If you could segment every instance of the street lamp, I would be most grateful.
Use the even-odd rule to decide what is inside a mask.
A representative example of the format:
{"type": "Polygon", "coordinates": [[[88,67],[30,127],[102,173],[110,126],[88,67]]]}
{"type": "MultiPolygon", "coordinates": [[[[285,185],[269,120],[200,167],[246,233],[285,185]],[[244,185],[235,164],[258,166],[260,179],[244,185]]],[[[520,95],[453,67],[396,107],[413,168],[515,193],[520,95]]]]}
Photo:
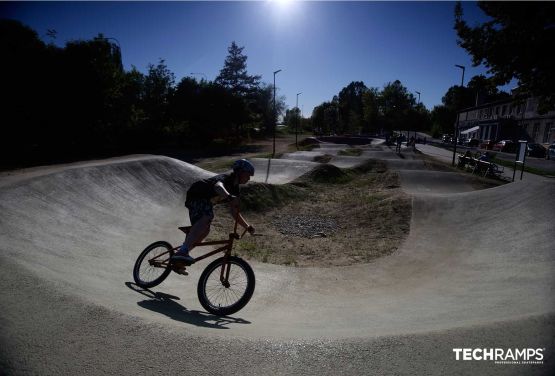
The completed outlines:
{"type": "Polygon", "coordinates": [[[281,69],[273,72],[274,86],[273,84],[274,92],[273,100],[274,118],[273,137],[273,149],[272,158],[274,158],[275,154],[275,138],[277,123],[277,116],[275,99],[276,93],[275,77],[277,73],[281,72],[281,69]]]}
{"type": "MultiPolygon", "coordinates": [[[[296,147],[298,150],[298,128],[299,116],[297,116],[296,127],[296,133],[295,131],[296,139],[296,147]]],[[[296,112],[299,113],[298,103],[298,97],[303,93],[301,92],[296,94],[296,112]]],[[[297,114],[299,115],[301,114],[297,114]]]]}
{"type": "MultiPolygon", "coordinates": [[[[452,166],[455,166],[455,159],[456,153],[457,141],[459,129],[459,123],[460,113],[459,113],[461,109],[459,107],[459,111],[457,113],[457,117],[455,133],[454,138],[454,145],[452,162],[452,166]]],[[[465,66],[459,65],[454,65],[457,67],[461,69],[462,69],[461,90],[461,97],[462,95],[462,89],[464,86],[464,80],[465,66]]],[[[462,102],[461,100],[461,104],[462,106],[462,102]]]]}
{"type": "MultiPolygon", "coordinates": [[[[414,92],[418,94],[418,98],[417,107],[419,106],[420,102],[420,97],[421,93],[418,91],[416,91],[414,92]]],[[[414,133],[415,141],[417,138],[416,129],[414,133]]]]}

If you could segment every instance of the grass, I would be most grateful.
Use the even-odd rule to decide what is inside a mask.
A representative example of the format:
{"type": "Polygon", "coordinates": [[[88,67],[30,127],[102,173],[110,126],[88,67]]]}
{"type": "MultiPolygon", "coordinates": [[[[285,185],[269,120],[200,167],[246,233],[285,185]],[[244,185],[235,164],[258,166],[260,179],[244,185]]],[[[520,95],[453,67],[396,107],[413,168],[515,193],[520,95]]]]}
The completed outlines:
{"type": "Polygon", "coordinates": [[[307,198],[308,194],[304,188],[292,184],[278,185],[273,185],[261,183],[251,183],[241,188],[241,202],[243,211],[255,211],[259,212],[282,206],[290,202],[298,200],[303,200],[307,198]]]}
{"type": "MultiPolygon", "coordinates": [[[[543,176],[554,176],[553,172],[551,172],[541,169],[528,166],[525,163],[524,167],[524,171],[530,173],[543,176]]],[[[495,157],[492,161],[496,164],[514,169],[514,162],[509,161],[496,158],[495,157]]],[[[521,165],[517,165],[517,173],[521,171],[521,165]]]]}
{"type": "Polygon", "coordinates": [[[350,148],[348,149],[340,150],[338,153],[338,155],[345,156],[358,156],[362,155],[362,149],[356,148],[350,148]]]}
{"type": "Polygon", "coordinates": [[[228,171],[232,169],[233,162],[238,158],[217,158],[219,159],[205,161],[198,163],[197,166],[203,169],[210,171],[219,173],[228,171]]]}
{"type": "MultiPolygon", "coordinates": [[[[292,183],[283,185],[274,185],[249,183],[242,190],[242,211],[248,222],[254,225],[259,236],[247,237],[237,242],[234,250],[241,256],[262,262],[302,267],[315,266],[349,265],[364,262],[368,262],[392,253],[398,248],[409,232],[411,213],[411,201],[399,188],[400,184],[398,174],[387,170],[383,162],[373,161],[352,169],[341,169],[328,165],[323,165],[314,172],[306,174],[292,183]],[[290,218],[311,213],[318,217],[332,218],[339,226],[322,237],[307,238],[282,234],[274,223],[290,218]]],[[[213,232],[212,237],[216,239],[226,235],[232,225],[226,207],[216,206],[216,218],[213,223],[213,232]]]]}

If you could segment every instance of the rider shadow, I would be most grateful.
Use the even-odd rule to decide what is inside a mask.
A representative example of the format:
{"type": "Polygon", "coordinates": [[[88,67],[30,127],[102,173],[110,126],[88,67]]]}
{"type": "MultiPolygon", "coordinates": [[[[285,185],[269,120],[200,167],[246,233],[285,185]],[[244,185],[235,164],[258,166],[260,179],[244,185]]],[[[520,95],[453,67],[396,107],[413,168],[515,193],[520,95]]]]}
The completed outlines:
{"type": "Polygon", "coordinates": [[[235,324],[251,324],[247,320],[225,316],[226,317],[217,316],[207,313],[198,311],[190,310],[175,301],[180,299],[179,297],[143,288],[131,282],[126,282],[125,285],[134,291],[139,293],[151,299],[145,300],[136,303],[141,307],[167,316],[174,320],[202,327],[217,329],[229,329],[228,325],[235,324]]]}

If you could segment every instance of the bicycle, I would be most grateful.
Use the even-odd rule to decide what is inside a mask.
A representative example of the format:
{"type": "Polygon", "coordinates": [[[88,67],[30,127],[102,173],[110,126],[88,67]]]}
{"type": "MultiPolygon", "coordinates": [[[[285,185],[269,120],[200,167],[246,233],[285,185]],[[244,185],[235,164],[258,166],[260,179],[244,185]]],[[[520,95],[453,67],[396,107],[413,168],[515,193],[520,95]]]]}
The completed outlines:
{"type": "MultiPolygon", "coordinates": [[[[236,219],[233,233],[229,234],[228,240],[200,242],[196,246],[222,246],[194,259],[195,263],[223,251],[223,256],[210,263],[204,270],[199,279],[197,289],[198,299],[204,309],[213,314],[223,316],[232,314],[240,310],[250,301],[255,289],[255,276],[251,267],[246,261],[239,257],[231,255],[234,240],[239,240],[247,233],[246,228],[240,236],[237,232],[238,223],[236,219]]],[[[158,241],[151,244],[144,249],[136,260],[133,271],[133,276],[137,285],[144,288],[148,288],[156,286],[163,282],[168,276],[173,271],[181,275],[188,275],[186,268],[183,264],[170,264],[170,258],[181,246],[175,247],[165,241],[158,241]]],[[[191,226],[177,227],[186,234],[190,231],[191,226]]]]}

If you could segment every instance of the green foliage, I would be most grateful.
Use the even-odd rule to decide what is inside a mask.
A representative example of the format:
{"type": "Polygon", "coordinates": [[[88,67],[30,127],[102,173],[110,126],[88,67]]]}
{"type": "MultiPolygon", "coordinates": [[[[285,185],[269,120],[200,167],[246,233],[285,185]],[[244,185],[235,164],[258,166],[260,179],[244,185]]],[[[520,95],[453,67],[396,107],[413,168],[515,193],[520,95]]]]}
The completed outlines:
{"type": "Polygon", "coordinates": [[[244,47],[238,47],[234,40],[228,50],[228,55],[225,60],[224,67],[220,70],[220,74],[216,79],[216,83],[230,90],[233,94],[241,96],[246,96],[253,93],[258,89],[261,76],[252,76],[247,73],[247,56],[243,54],[244,47]]]}
{"type": "MultiPolygon", "coordinates": [[[[42,42],[35,31],[17,21],[0,19],[0,50],[4,53],[0,63],[0,88],[4,102],[0,134],[0,159],[3,167],[16,167],[40,163],[50,163],[131,152],[142,152],[163,147],[177,147],[202,148],[218,139],[237,143],[256,129],[271,133],[277,115],[285,109],[285,99],[281,96],[276,98],[276,114],[273,105],[273,85],[260,85],[260,76],[251,76],[246,73],[246,57],[234,42],[229,49],[229,53],[217,82],[199,81],[186,77],[176,84],[174,75],[161,58],[157,64],[149,64],[145,75],[134,67],[127,72],[123,68],[119,43],[100,34],[91,40],[76,40],[68,42],[63,48],[42,42]]],[[[47,37],[55,39],[57,32],[50,30],[47,37]]]]}
{"type": "Polygon", "coordinates": [[[463,11],[459,1],[455,8],[455,29],[459,38],[457,43],[471,54],[474,67],[483,64],[488,68],[488,73],[492,75],[491,79],[497,87],[507,83],[515,77],[519,83],[519,94],[524,95],[538,96],[540,100],[539,112],[544,112],[555,108],[555,97],[554,93],[555,81],[555,56],[552,52],[552,47],[555,43],[555,30],[554,26],[555,2],[485,2],[479,1],[478,5],[489,18],[487,22],[471,27],[463,19],[463,11]]]}
{"type": "Polygon", "coordinates": [[[274,185],[259,183],[251,183],[241,188],[241,206],[243,211],[264,211],[272,208],[281,206],[293,200],[302,200],[309,196],[309,192],[304,188],[294,184],[274,185]]]}
{"type": "Polygon", "coordinates": [[[340,150],[338,153],[338,155],[345,156],[358,156],[362,155],[362,149],[356,148],[350,148],[348,149],[340,150]]]}
{"type": "Polygon", "coordinates": [[[407,128],[413,130],[422,130],[429,129],[431,121],[429,113],[422,104],[417,104],[412,94],[402,85],[400,81],[396,80],[385,85],[381,91],[376,88],[367,88],[363,82],[353,82],[341,90],[339,94],[330,102],[323,103],[314,109],[311,120],[313,129],[316,134],[367,134],[389,132],[397,128],[407,128]]]}

